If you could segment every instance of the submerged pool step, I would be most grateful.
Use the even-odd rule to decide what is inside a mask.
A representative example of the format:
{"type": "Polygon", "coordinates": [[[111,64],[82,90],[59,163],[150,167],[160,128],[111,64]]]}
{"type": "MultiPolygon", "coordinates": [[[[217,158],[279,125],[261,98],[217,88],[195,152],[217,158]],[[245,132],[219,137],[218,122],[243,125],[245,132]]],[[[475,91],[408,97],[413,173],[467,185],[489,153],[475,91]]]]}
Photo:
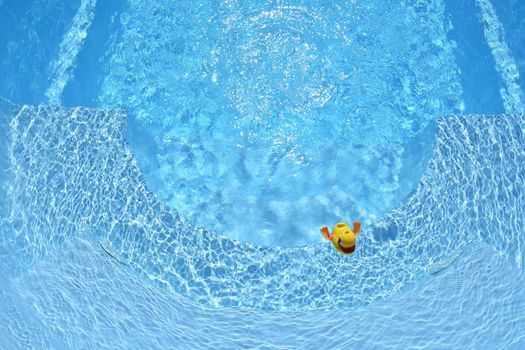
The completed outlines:
{"type": "MultiPolygon", "coordinates": [[[[308,311],[282,311],[244,310],[207,307],[185,297],[155,286],[105,254],[95,242],[79,238],[72,238],[53,254],[35,265],[21,276],[10,281],[12,288],[7,291],[10,303],[8,317],[0,313],[0,319],[7,318],[7,337],[0,337],[0,345],[7,339],[21,340],[19,334],[24,334],[24,342],[8,349],[50,348],[54,345],[58,348],[137,349],[171,348],[182,349],[231,349],[264,348],[272,349],[293,348],[299,344],[304,348],[318,349],[377,348],[401,349],[412,348],[461,348],[522,349],[524,345],[525,315],[521,312],[525,307],[525,275],[494,249],[484,244],[478,245],[461,256],[446,270],[422,284],[379,302],[360,308],[308,311]]],[[[6,309],[6,304],[1,303],[0,308],[6,309]]]]}
{"type": "Polygon", "coordinates": [[[19,274],[32,264],[51,252],[68,238],[74,235],[81,235],[87,228],[98,227],[102,228],[114,210],[110,206],[115,205],[117,210],[122,207],[117,202],[127,197],[123,192],[111,192],[112,185],[118,182],[120,191],[132,192],[138,190],[140,186],[127,187],[121,178],[124,168],[133,166],[132,154],[123,144],[125,130],[123,112],[114,110],[110,119],[104,111],[88,110],[80,108],[68,109],[53,107],[33,107],[25,106],[17,108],[15,114],[5,119],[6,149],[2,149],[2,160],[7,160],[7,166],[1,174],[0,183],[5,194],[6,208],[0,215],[0,229],[6,232],[0,236],[0,259],[4,261],[9,275],[19,274]],[[118,155],[118,163],[113,155],[118,155]]]}
{"type": "Polygon", "coordinates": [[[58,56],[50,65],[49,71],[52,73],[49,79],[51,82],[45,93],[48,103],[57,105],[61,104],[61,96],[65,87],[72,78],[74,69],[76,65],[76,61],[94,17],[95,8],[97,0],[81,0],[80,6],[72,20],[71,26],[68,31],[64,36],[59,46],[59,52],[58,56]]]}
{"type": "Polygon", "coordinates": [[[525,159],[524,116],[454,116],[438,119],[436,145],[426,170],[416,190],[403,204],[375,225],[363,228],[357,252],[348,258],[335,253],[329,243],[293,248],[268,248],[234,241],[189,223],[162,203],[150,192],[125,140],[125,112],[118,110],[24,106],[11,120],[9,127],[8,160],[9,168],[3,180],[7,185],[7,210],[3,214],[0,259],[4,261],[10,277],[22,274],[29,267],[54,251],[70,238],[86,235],[95,241],[104,240],[107,247],[136,271],[167,289],[180,293],[207,305],[277,310],[346,308],[362,306],[394,294],[425,277],[429,267],[457,250],[481,240],[491,244],[522,270],[525,238],[521,235],[525,214],[525,173],[520,171],[525,159]],[[381,239],[385,234],[393,232],[390,239],[381,239]]]}
{"type": "Polygon", "coordinates": [[[519,83],[519,72],[514,58],[509,48],[505,39],[505,32],[503,27],[490,0],[475,0],[476,4],[479,9],[479,17],[484,26],[484,32],[487,43],[491,50],[501,81],[501,85],[500,92],[506,113],[525,113],[525,97],[519,83]]]}
{"type": "Polygon", "coordinates": [[[3,327],[0,331],[0,349],[65,349],[67,348],[62,341],[62,337],[48,324],[38,315],[38,310],[34,309],[35,305],[28,304],[27,300],[21,297],[16,289],[12,287],[12,282],[0,270],[0,323],[3,327]]]}

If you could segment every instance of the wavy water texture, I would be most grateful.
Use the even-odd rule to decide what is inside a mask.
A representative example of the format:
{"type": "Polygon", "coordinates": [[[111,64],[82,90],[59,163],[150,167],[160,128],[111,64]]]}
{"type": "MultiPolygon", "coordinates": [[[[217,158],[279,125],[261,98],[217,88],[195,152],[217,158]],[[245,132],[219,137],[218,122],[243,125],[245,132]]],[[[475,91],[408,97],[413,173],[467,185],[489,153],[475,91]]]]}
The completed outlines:
{"type": "Polygon", "coordinates": [[[519,83],[519,72],[513,56],[507,45],[505,38],[505,32],[502,24],[498,18],[494,8],[490,0],[476,0],[476,3],[480,10],[480,19],[484,26],[484,31],[485,37],[493,55],[497,70],[500,75],[502,86],[500,92],[506,113],[517,113],[521,114],[525,113],[525,98],[519,83]]]}
{"type": "Polygon", "coordinates": [[[523,269],[523,249],[524,185],[523,116],[468,116],[441,118],[436,122],[437,141],[432,157],[417,189],[407,201],[378,224],[364,228],[357,252],[349,258],[335,254],[328,243],[296,248],[268,248],[230,240],[218,234],[190,224],[162,203],[149,191],[125,140],[125,113],[118,110],[98,110],[24,106],[11,122],[9,156],[13,180],[8,189],[9,212],[2,226],[10,227],[2,245],[8,248],[6,261],[15,264],[10,273],[22,270],[58,247],[68,238],[84,233],[105,240],[109,249],[139,272],[167,288],[192,298],[204,304],[267,309],[323,309],[356,307],[398,292],[404,287],[425,277],[429,267],[457,250],[481,239],[489,243],[523,269]]]}
{"type": "Polygon", "coordinates": [[[80,0],[65,1],[57,0],[32,0],[28,1],[10,1],[4,2],[0,15],[0,95],[5,97],[18,104],[37,104],[42,103],[46,100],[44,94],[50,83],[49,78],[49,64],[58,56],[60,43],[71,25],[71,21],[79,7],[80,0]]]}
{"type": "Polygon", "coordinates": [[[137,135],[151,134],[150,142],[129,139],[135,151],[148,154],[137,158],[152,191],[189,221],[223,233],[231,238],[259,244],[278,246],[297,246],[320,241],[319,227],[346,217],[359,219],[368,224],[398,205],[418,181],[420,174],[404,170],[405,157],[418,157],[422,152],[408,152],[405,143],[427,125],[435,116],[460,113],[462,109],[460,75],[453,54],[454,43],[446,38],[451,26],[446,25],[443,1],[403,1],[385,6],[384,1],[287,1],[166,2],[129,0],[107,54],[109,58],[99,97],[100,106],[125,108],[138,122],[137,135]]]}
{"type": "Polygon", "coordinates": [[[525,345],[525,317],[522,311],[525,307],[524,273],[508,265],[508,260],[486,245],[480,245],[462,256],[444,272],[419,287],[362,308],[289,312],[210,308],[177,294],[166,293],[107,256],[88,240],[75,237],[64,244],[59,251],[35,265],[21,277],[0,285],[0,301],[9,301],[0,304],[0,322],[5,325],[0,347],[7,349],[66,349],[161,349],[409,349],[496,349],[521,350],[525,345]]]}
{"type": "Polygon", "coordinates": [[[12,273],[22,270],[61,244],[72,235],[81,234],[86,227],[94,225],[98,227],[98,221],[92,221],[108,215],[94,209],[98,204],[107,203],[109,198],[104,199],[104,183],[112,182],[115,176],[112,166],[114,160],[111,154],[118,154],[120,162],[132,162],[131,151],[122,148],[123,128],[112,128],[112,122],[105,118],[105,112],[93,110],[87,115],[85,110],[79,109],[66,110],[56,107],[26,107],[19,108],[15,118],[6,118],[7,136],[7,149],[6,156],[8,162],[6,188],[7,209],[2,227],[8,232],[2,237],[5,241],[2,245],[11,256],[5,263],[13,268],[12,273]]]}
{"type": "Polygon", "coordinates": [[[82,0],[79,9],[73,18],[71,26],[69,30],[65,35],[60,44],[58,58],[50,64],[50,69],[51,75],[50,79],[51,83],[45,93],[49,103],[58,105],[60,104],[62,92],[67,84],[72,78],[78,54],[82,47],[85,38],[93,20],[96,0],[82,0]]]}

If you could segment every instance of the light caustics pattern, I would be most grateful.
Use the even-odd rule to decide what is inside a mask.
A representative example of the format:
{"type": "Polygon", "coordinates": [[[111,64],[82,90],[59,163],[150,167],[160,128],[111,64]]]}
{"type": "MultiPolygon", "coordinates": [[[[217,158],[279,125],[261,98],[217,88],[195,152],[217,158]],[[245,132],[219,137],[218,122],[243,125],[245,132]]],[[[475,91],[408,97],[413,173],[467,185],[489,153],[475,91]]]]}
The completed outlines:
{"type": "Polygon", "coordinates": [[[359,241],[359,250],[350,258],[335,254],[329,244],[318,244],[297,248],[271,248],[235,241],[191,224],[160,201],[147,188],[125,139],[125,113],[121,110],[24,106],[10,121],[8,151],[10,164],[7,191],[7,213],[2,219],[2,258],[10,265],[7,273],[18,274],[75,235],[84,235],[95,241],[104,240],[108,249],[138,272],[162,286],[206,305],[266,309],[324,309],[356,307],[398,292],[405,287],[427,278],[432,266],[480,239],[488,243],[522,269],[524,244],[520,233],[524,223],[524,153],[523,116],[456,116],[439,119],[429,126],[428,135],[436,134],[436,143],[427,168],[416,190],[405,202],[376,225],[365,227],[359,241]]]}
{"type": "Polygon", "coordinates": [[[134,150],[146,154],[137,158],[152,191],[189,221],[226,234],[231,238],[267,245],[294,246],[321,241],[318,227],[345,217],[358,217],[367,225],[398,205],[415,186],[421,174],[406,167],[409,158],[418,158],[424,151],[407,149],[406,143],[436,116],[462,113],[460,71],[454,59],[453,42],[446,37],[452,28],[446,22],[444,1],[405,1],[385,6],[384,1],[305,1],[299,6],[286,6],[285,2],[263,1],[185,1],[167,2],[130,0],[120,18],[120,26],[105,54],[108,58],[98,99],[101,106],[125,108],[139,125],[137,143],[131,140],[134,150]],[[153,141],[146,143],[140,136],[149,133],[153,141]]]}
{"type": "Polygon", "coordinates": [[[525,98],[522,89],[519,84],[519,73],[514,59],[505,39],[505,34],[503,26],[498,18],[495,10],[490,0],[475,0],[480,12],[480,18],[484,28],[484,34],[493,56],[496,65],[496,69],[500,76],[502,85],[500,92],[506,113],[517,113],[521,114],[525,113],[525,98]]]}
{"type": "Polygon", "coordinates": [[[338,310],[272,311],[206,307],[179,294],[170,293],[149,283],[131,269],[117,263],[100,250],[95,242],[75,237],[65,242],[58,252],[39,262],[9,284],[1,283],[0,298],[7,302],[0,304],[0,322],[9,332],[0,337],[0,348],[5,349],[29,348],[42,349],[150,349],[169,348],[194,350],[201,349],[400,349],[414,348],[435,349],[497,349],[522,350],[524,343],[525,316],[522,311],[525,307],[525,274],[510,265],[507,259],[487,245],[480,245],[462,255],[444,271],[418,287],[364,307],[338,310]]]}
{"type": "Polygon", "coordinates": [[[57,59],[51,62],[49,69],[50,73],[50,79],[51,83],[45,93],[49,103],[59,105],[61,100],[61,95],[65,87],[72,78],[76,64],[76,60],[85,39],[94,17],[94,13],[96,4],[96,0],[82,0],[78,10],[73,18],[71,26],[67,33],[65,34],[59,47],[59,53],[57,59]]]}

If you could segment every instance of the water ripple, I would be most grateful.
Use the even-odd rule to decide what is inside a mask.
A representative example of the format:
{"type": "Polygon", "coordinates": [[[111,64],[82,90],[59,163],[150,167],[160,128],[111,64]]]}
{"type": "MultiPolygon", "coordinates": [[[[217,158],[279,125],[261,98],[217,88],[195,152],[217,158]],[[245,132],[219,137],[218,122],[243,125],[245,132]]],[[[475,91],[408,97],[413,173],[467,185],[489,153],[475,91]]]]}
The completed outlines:
{"type": "Polygon", "coordinates": [[[329,244],[319,244],[297,248],[269,248],[233,241],[203,228],[194,226],[168,208],[149,191],[125,140],[125,113],[120,111],[24,106],[11,122],[9,156],[12,180],[8,188],[8,214],[2,226],[10,228],[2,238],[7,262],[13,265],[10,273],[16,274],[58,247],[68,238],[84,233],[95,239],[104,239],[109,249],[135,269],[166,288],[191,297],[205,304],[249,308],[276,309],[323,309],[355,307],[397,293],[405,287],[426,277],[428,268],[453,252],[481,240],[487,242],[523,269],[523,238],[520,234],[524,215],[524,154],[523,116],[469,116],[440,118],[435,125],[438,135],[433,155],[417,189],[407,201],[376,225],[365,227],[356,253],[348,258],[334,253],[329,244]]]}

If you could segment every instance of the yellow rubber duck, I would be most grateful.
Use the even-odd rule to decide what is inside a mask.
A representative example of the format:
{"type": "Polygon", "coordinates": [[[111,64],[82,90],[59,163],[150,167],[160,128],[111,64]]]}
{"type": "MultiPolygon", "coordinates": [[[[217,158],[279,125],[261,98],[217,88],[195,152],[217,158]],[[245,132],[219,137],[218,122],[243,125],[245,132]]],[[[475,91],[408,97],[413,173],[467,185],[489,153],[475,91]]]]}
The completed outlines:
{"type": "Polygon", "coordinates": [[[348,255],[354,252],[356,248],[356,237],[360,234],[360,230],[361,222],[353,222],[353,229],[350,229],[348,225],[344,222],[340,222],[335,225],[333,229],[333,233],[331,234],[326,226],[322,227],[320,230],[323,235],[327,240],[331,240],[334,247],[340,254],[348,255]]]}

